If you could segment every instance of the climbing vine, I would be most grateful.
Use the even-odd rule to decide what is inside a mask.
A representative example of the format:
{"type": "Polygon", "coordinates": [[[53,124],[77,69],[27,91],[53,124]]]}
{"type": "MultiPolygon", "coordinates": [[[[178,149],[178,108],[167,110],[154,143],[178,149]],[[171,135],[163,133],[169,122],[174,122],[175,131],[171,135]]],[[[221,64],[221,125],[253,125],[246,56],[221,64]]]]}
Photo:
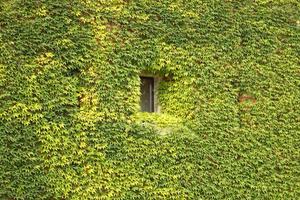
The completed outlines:
{"type": "Polygon", "coordinates": [[[270,0],[223,1],[219,0],[164,0],[160,1],[146,0],[58,0],[5,0],[0,3],[0,199],[220,199],[295,199],[299,198],[300,156],[299,150],[300,120],[300,70],[299,63],[300,41],[299,2],[295,0],[274,1],[270,0]],[[163,77],[158,90],[161,113],[146,114],[139,112],[140,81],[139,76],[144,70],[163,77]]]}

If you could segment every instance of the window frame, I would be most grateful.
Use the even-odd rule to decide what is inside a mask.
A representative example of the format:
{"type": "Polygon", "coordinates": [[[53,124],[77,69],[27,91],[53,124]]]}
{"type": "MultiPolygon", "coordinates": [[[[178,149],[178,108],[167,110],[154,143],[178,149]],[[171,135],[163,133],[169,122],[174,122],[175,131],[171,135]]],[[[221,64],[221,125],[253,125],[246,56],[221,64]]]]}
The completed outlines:
{"type": "MultiPolygon", "coordinates": [[[[151,96],[152,106],[151,112],[148,113],[159,113],[160,111],[160,107],[158,99],[158,91],[159,83],[161,80],[161,78],[150,74],[146,74],[144,73],[139,76],[140,82],[140,90],[141,90],[142,78],[148,79],[152,79],[153,80],[152,87],[152,92],[151,96]]],[[[143,112],[149,112],[147,111],[142,111],[141,100],[141,95],[140,97],[140,111],[143,112]]],[[[142,90],[141,93],[142,96],[142,90]]]]}

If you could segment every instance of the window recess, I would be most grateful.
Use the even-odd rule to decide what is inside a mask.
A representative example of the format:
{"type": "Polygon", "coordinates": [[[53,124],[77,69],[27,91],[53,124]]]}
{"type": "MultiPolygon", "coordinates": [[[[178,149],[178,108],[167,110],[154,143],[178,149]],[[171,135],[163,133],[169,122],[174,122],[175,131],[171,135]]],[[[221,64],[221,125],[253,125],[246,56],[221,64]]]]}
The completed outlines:
{"type": "Polygon", "coordinates": [[[141,76],[140,79],[141,80],[140,87],[141,92],[140,103],[141,111],[144,112],[155,112],[155,90],[155,85],[154,83],[155,81],[153,77],[145,77],[141,76]]]}

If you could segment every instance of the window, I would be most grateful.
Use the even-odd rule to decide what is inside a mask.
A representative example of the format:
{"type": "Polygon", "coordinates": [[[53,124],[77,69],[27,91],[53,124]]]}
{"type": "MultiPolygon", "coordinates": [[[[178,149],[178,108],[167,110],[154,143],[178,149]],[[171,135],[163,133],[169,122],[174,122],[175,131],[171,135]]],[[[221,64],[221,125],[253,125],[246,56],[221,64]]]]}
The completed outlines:
{"type": "Polygon", "coordinates": [[[141,111],[144,112],[153,112],[155,111],[154,104],[155,106],[154,99],[155,101],[154,94],[154,78],[152,77],[140,77],[141,81],[141,96],[140,103],[141,111]]]}

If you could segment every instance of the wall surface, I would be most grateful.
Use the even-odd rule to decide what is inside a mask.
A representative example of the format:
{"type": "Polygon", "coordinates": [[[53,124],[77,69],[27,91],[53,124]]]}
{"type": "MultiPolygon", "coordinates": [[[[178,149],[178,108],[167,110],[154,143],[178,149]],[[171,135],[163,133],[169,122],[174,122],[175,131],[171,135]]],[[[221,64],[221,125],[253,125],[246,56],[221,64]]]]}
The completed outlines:
{"type": "Polygon", "coordinates": [[[300,59],[300,6],[298,0],[247,0],[241,1],[225,0],[72,0],[0,0],[0,199],[250,199],[297,199],[300,195],[300,59]],[[139,113],[139,75],[144,70],[164,78],[158,91],[162,114],[151,114],[139,113]]]}

